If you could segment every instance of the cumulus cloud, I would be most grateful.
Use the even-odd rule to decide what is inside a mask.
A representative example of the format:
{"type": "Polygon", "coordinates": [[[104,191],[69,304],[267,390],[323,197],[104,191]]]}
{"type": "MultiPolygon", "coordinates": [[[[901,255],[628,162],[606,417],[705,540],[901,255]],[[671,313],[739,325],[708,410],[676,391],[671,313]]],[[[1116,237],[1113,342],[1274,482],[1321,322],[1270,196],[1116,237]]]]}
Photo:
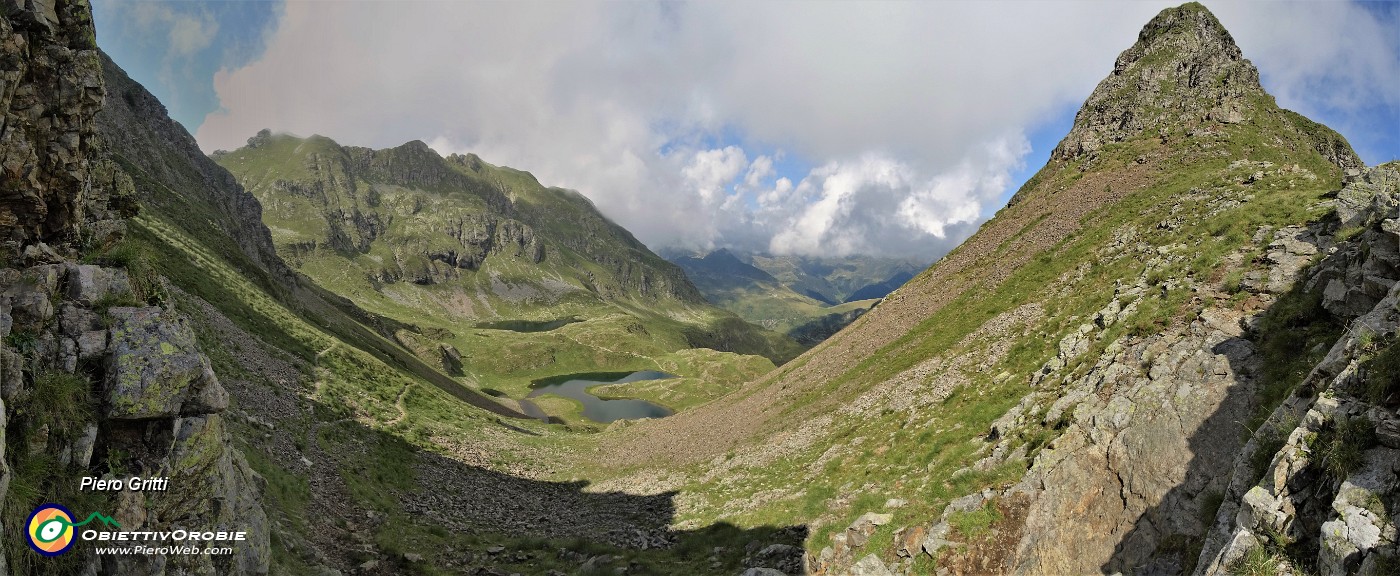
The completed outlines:
{"type": "Polygon", "coordinates": [[[728,146],[722,149],[709,150],[696,153],[681,171],[681,176],[694,191],[700,195],[702,201],[709,203],[725,193],[725,189],[734,181],[736,177],[748,167],[749,163],[743,150],[735,146],[728,146]]]}
{"type": "MultiPolygon", "coordinates": [[[[724,246],[798,253],[883,253],[936,257],[970,234],[997,198],[1004,197],[1031,149],[1024,135],[1048,118],[1080,103],[1146,21],[1167,3],[1045,2],[815,3],[308,3],[289,3],[260,60],[219,73],[214,80],[223,108],[207,116],[196,137],[207,150],[236,147],[260,128],[327,135],[347,144],[385,147],[420,138],[442,153],[474,151],[489,161],[532,171],[547,184],[577,189],[650,246],[724,246]],[[796,174],[784,157],[814,168],[796,174]]],[[[1247,18],[1308,24],[1308,15],[1288,5],[1235,4],[1227,27],[1247,18]]],[[[1281,67],[1325,65],[1327,58],[1294,64],[1276,53],[1295,48],[1259,40],[1255,61],[1281,67]]]]}
{"type": "Polygon", "coordinates": [[[795,186],[784,178],[775,182],[773,188],[755,194],[757,208],[752,211],[751,223],[774,233],[766,246],[770,252],[843,256],[853,254],[886,254],[902,256],[923,256],[947,252],[978,224],[984,207],[1010,186],[1011,172],[1021,167],[1030,144],[1021,136],[1002,138],[978,151],[957,166],[933,176],[925,177],[913,166],[881,154],[868,154],[853,161],[832,162],[817,168],[795,186]]]}

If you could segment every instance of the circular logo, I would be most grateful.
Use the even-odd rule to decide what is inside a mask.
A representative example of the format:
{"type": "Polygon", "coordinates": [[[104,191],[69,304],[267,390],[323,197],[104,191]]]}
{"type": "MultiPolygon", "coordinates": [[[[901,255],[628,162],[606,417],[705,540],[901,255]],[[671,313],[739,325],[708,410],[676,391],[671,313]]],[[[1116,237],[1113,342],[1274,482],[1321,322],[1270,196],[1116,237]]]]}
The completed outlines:
{"type": "Polygon", "coordinates": [[[38,553],[45,556],[57,556],[69,550],[75,541],[72,512],[63,506],[51,503],[39,506],[32,512],[26,525],[29,544],[38,553]]]}

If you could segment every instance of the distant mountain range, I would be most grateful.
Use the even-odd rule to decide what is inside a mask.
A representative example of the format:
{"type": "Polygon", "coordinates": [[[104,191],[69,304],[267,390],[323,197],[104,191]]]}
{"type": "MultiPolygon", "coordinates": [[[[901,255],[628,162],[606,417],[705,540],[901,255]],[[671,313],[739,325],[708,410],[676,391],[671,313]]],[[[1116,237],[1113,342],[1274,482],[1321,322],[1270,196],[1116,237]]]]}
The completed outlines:
{"type": "Polygon", "coordinates": [[[805,345],[813,345],[859,316],[862,312],[909,280],[927,265],[912,260],[861,256],[833,257],[780,256],[750,253],[722,248],[710,251],[661,250],[662,255],[682,268],[707,300],[765,327],[786,332],[805,345]]]}

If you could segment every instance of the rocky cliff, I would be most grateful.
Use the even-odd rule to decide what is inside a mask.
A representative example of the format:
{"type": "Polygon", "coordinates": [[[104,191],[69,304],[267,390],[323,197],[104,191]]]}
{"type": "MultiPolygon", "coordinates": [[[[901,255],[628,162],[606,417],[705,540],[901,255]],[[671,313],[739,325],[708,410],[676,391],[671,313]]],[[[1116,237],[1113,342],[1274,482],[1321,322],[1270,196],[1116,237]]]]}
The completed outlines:
{"type": "Polygon", "coordinates": [[[184,216],[176,221],[201,238],[200,229],[212,226],[226,238],[231,240],[256,269],[268,271],[284,281],[290,277],[290,271],[277,255],[267,228],[261,224],[262,208],[253,195],[244,190],[229,173],[204,154],[187,130],[169,117],[163,104],[140,84],[134,81],[105,54],[99,54],[101,77],[106,86],[106,95],[96,115],[96,131],[106,144],[106,154],[135,177],[137,199],[149,209],[164,214],[184,216]]]}
{"type": "Polygon", "coordinates": [[[119,160],[112,159],[97,134],[95,118],[103,104],[102,58],[96,49],[89,6],[82,1],[40,0],[7,4],[0,25],[4,135],[0,139],[0,215],[5,245],[0,277],[0,410],[4,433],[0,449],[0,527],[5,535],[0,574],[35,572],[241,574],[267,573],[270,559],[266,519],[260,500],[260,481],[233,446],[220,416],[229,399],[195,340],[191,327],[166,301],[161,278],[111,265],[83,264],[77,259],[114,246],[126,231],[122,219],[136,213],[136,185],[119,160]],[[65,504],[80,514],[99,512],[111,515],[126,531],[183,529],[248,531],[248,539],[234,544],[232,555],[96,555],[93,547],[82,542],[63,556],[47,559],[27,549],[24,524],[32,508],[47,501],[65,504]],[[167,491],[79,491],[80,477],[113,479],[169,477],[167,491]]]}
{"type": "Polygon", "coordinates": [[[1251,570],[1257,573],[1384,574],[1400,573],[1397,527],[1400,523],[1400,361],[1397,330],[1400,325],[1400,166],[1393,163],[1353,172],[1336,200],[1340,239],[1325,250],[1326,257],[1307,272],[1305,289],[1321,295],[1320,305],[1343,330],[1321,361],[1310,369],[1294,393],[1277,406],[1230,465],[1224,499],[1207,533],[1195,574],[1220,574],[1251,570]]]}
{"type": "Polygon", "coordinates": [[[294,265],[303,266],[321,251],[336,252],[375,283],[449,284],[472,277],[490,260],[500,260],[497,271],[514,267],[542,272],[515,275],[542,292],[557,292],[571,284],[607,300],[634,298],[699,303],[702,298],[680,270],[651,253],[625,230],[605,219],[587,200],[573,192],[542,187],[530,174],[488,165],[473,155],[440,156],[420,140],[384,150],[342,146],[324,137],[298,138],[261,131],[242,149],[213,155],[274,213],[267,221],[277,233],[277,242],[294,265]],[[530,279],[529,275],[556,275],[554,280],[530,279]]]}
{"type": "Polygon", "coordinates": [[[93,116],[101,106],[104,92],[89,9],[85,3],[48,0],[7,4],[6,17],[0,26],[5,42],[0,47],[0,106],[4,122],[0,142],[4,157],[0,157],[0,224],[3,228],[4,256],[13,263],[26,249],[30,261],[72,254],[75,246],[97,235],[99,241],[116,232],[104,194],[126,192],[121,186],[92,188],[93,172],[106,172],[95,152],[93,116]]]}

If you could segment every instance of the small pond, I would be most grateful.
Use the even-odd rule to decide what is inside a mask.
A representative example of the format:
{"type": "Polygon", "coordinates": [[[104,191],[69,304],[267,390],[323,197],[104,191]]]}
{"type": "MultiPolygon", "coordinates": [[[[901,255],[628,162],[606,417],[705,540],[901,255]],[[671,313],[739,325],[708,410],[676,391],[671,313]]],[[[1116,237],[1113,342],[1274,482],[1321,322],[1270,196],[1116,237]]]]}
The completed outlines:
{"type": "Polygon", "coordinates": [[[546,394],[551,394],[579,401],[583,406],[582,416],[590,420],[601,423],[607,423],[622,419],[659,418],[673,414],[672,410],[648,401],[633,399],[603,399],[589,393],[588,389],[601,385],[670,378],[676,376],[658,371],[638,371],[627,373],[596,373],[559,376],[538,380],[533,385],[533,389],[525,398],[531,398],[546,394]]]}
{"type": "Polygon", "coordinates": [[[520,320],[507,320],[476,323],[476,328],[484,329],[503,330],[528,333],[551,331],[572,323],[581,322],[580,318],[573,317],[544,321],[520,320]]]}

